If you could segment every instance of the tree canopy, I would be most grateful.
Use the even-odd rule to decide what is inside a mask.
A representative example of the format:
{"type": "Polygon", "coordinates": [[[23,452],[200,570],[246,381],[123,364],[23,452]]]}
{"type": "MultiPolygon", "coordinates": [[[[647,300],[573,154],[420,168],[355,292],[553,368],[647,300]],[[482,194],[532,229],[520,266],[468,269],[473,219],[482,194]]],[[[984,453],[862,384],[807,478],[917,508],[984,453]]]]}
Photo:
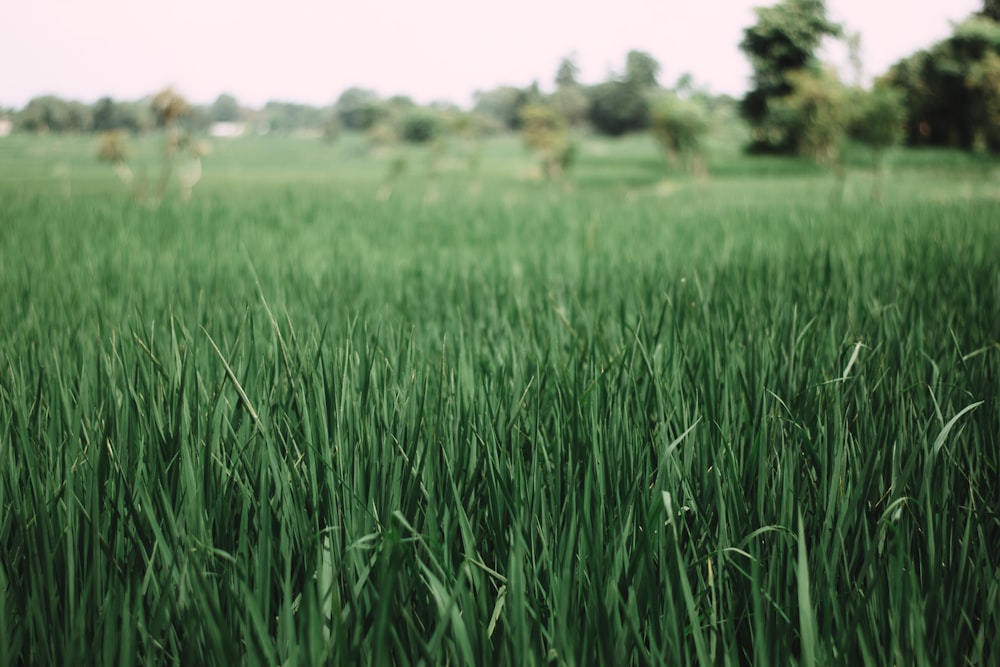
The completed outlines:
{"type": "Polygon", "coordinates": [[[794,118],[787,113],[787,107],[781,101],[792,93],[794,87],[788,75],[799,70],[821,71],[821,67],[815,53],[825,36],[841,36],[842,28],[827,18],[825,3],[821,0],[785,0],[776,5],[756,9],[757,22],[745,30],[741,48],[747,54],[753,69],[753,87],[746,95],[741,104],[741,113],[751,126],[751,148],[758,151],[793,153],[798,151],[801,135],[794,118]]]}
{"type": "Polygon", "coordinates": [[[907,143],[919,145],[945,145],[968,149],[977,148],[1000,152],[1000,123],[996,109],[1000,101],[1000,23],[984,16],[974,16],[956,26],[952,36],[904,59],[894,65],[886,77],[886,82],[901,91],[907,112],[906,127],[907,143]]]}

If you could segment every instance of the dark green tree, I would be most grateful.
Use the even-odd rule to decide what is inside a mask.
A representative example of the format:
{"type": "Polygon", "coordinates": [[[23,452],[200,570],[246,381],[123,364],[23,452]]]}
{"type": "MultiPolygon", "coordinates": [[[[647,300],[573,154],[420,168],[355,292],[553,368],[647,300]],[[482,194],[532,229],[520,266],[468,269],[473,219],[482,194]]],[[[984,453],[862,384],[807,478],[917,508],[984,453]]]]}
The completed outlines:
{"type": "Polygon", "coordinates": [[[229,94],[223,93],[218,96],[211,106],[210,113],[212,121],[217,122],[233,122],[239,120],[240,116],[240,107],[238,102],[235,97],[229,94]]]}
{"type": "Polygon", "coordinates": [[[537,82],[526,88],[520,88],[509,86],[503,86],[485,91],[477,91],[474,96],[475,100],[474,110],[497,119],[505,129],[516,130],[520,128],[522,120],[521,111],[527,104],[536,104],[544,101],[537,82]]]}
{"type": "Polygon", "coordinates": [[[428,143],[438,136],[442,128],[441,118],[437,114],[425,109],[415,108],[403,114],[400,124],[400,135],[403,140],[409,143],[428,143]]]}
{"type": "Polygon", "coordinates": [[[746,29],[740,47],[749,57],[753,70],[753,86],[741,102],[741,113],[751,126],[751,149],[756,151],[793,153],[798,151],[801,134],[798,120],[781,101],[793,91],[788,76],[792,71],[808,70],[818,73],[821,69],[815,53],[824,37],[842,35],[841,27],[827,18],[824,0],[785,0],[776,5],[756,9],[757,23],[746,29]]]}
{"type": "Polygon", "coordinates": [[[95,104],[93,110],[93,130],[100,132],[108,132],[118,128],[117,123],[117,110],[115,102],[109,97],[101,97],[95,104]]]}
{"type": "Polygon", "coordinates": [[[379,96],[373,91],[357,87],[350,87],[340,95],[336,104],[337,112],[342,126],[346,129],[354,131],[367,131],[378,121],[378,114],[379,96]]]}
{"type": "Polygon", "coordinates": [[[645,129],[649,123],[650,103],[645,90],[635,83],[629,81],[611,80],[596,86],[590,90],[591,102],[589,117],[595,129],[600,133],[612,136],[620,136],[626,133],[645,129]]]}
{"type": "Polygon", "coordinates": [[[653,135],[664,151],[672,166],[681,166],[689,172],[700,176],[705,174],[704,139],[709,129],[706,111],[697,102],[682,99],[673,94],[663,94],[652,106],[650,124],[653,135]]]}
{"type": "Polygon", "coordinates": [[[555,84],[557,88],[561,88],[579,85],[577,79],[579,69],[575,62],[574,58],[571,56],[562,59],[557,70],[555,78],[555,84]]]}
{"type": "Polygon", "coordinates": [[[952,36],[895,64],[886,77],[887,82],[902,91],[907,114],[906,128],[907,142],[916,145],[943,145],[967,149],[978,148],[1000,151],[1000,130],[990,109],[993,100],[992,83],[993,58],[1000,54],[1000,23],[982,16],[975,16],[956,26],[952,36]]]}
{"type": "Polygon", "coordinates": [[[16,119],[17,126],[24,131],[42,133],[51,131],[58,132],[66,130],[70,123],[71,114],[66,101],[54,96],[47,95],[31,99],[19,113],[16,119]]]}
{"type": "Polygon", "coordinates": [[[984,5],[982,10],[979,14],[994,21],[1000,22],[1000,0],[984,0],[984,5]]]}
{"type": "Polygon", "coordinates": [[[642,88],[654,88],[658,85],[657,80],[661,67],[659,63],[649,54],[642,51],[632,50],[627,53],[626,62],[625,81],[642,88]]]}
{"type": "Polygon", "coordinates": [[[855,91],[851,100],[851,111],[848,129],[851,137],[869,148],[872,155],[873,185],[872,198],[877,201],[882,200],[882,181],[883,167],[887,151],[903,141],[906,115],[902,94],[898,91],[878,81],[871,91],[855,91]]]}
{"type": "Polygon", "coordinates": [[[575,155],[575,148],[564,120],[557,110],[543,104],[528,104],[521,111],[522,116],[521,133],[524,144],[540,158],[542,171],[546,180],[558,182],[564,172],[571,164],[575,155]]]}
{"type": "Polygon", "coordinates": [[[303,104],[271,100],[266,103],[261,111],[261,122],[266,124],[268,131],[279,133],[289,133],[299,130],[314,130],[324,128],[327,124],[332,122],[336,127],[340,127],[339,111],[336,107],[321,109],[303,104]]]}

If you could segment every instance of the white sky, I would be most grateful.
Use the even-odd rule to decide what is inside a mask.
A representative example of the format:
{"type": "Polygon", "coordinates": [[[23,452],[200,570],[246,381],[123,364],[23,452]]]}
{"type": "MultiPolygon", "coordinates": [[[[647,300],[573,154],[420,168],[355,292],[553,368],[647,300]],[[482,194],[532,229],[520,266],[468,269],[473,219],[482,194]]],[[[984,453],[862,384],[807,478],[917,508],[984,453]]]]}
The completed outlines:
{"type": "MultiPolygon", "coordinates": [[[[226,91],[244,104],[258,107],[271,98],[326,106],[351,84],[372,88],[384,95],[408,94],[418,101],[449,100],[466,106],[473,91],[505,84],[524,86],[535,80],[549,89],[560,59],[574,53],[583,83],[595,83],[622,69],[629,49],[646,50],[662,64],[661,83],[670,85],[685,71],[713,92],[740,95],[746,90],[750,67],[738,47],[744,28],[754,22],[752,8],[775,0],[506,0],[490,3],[473,0],[283,0],[277,3],[254,0],[26,0],[6,3],[0,14],[0,107],[20,107],[36,95],[51,93],[89,103],[104,95],[123,100],[137,99],[170,84],[195,103],[208,103],[226,91]]],[[[826,0],[830,16],[862,34],[866,76],[883,73],[891,63],[950,34],[950,23],[980,9],[982,0],[826,0]]],[[[830,58],[843,60],[843,53],[830,52],[830,58]]]]}

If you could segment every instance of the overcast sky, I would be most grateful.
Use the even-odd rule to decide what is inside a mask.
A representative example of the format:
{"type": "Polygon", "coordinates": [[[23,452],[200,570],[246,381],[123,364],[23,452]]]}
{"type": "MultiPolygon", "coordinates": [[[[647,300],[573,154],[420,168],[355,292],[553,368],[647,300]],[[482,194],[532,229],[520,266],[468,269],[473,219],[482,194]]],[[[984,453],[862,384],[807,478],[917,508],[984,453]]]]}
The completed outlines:
{"type": "MultiPolygon", "coordinates": [[[[662,64],[661,83],[670,84],[686,71],[713,92],[740,95],[746,90],[750,69],[738,47],[743,29],[755,20],[752,8],[774,0],[506,0],[488,3],[475,0],[351,0],[261,2],[256,0],[27,0],[6,3],[0,23],[0,106],[22,107],[33,96],[50,93],[91,103],[105,94],[117,99],[136,99],[170,84],[196,103],[209,103],[222,92],[233,93],[242,104],[258,106],[271,98],[326,106],[347,87],[360,84],[384,95],[406,94],[421,102],[446,99],[466,106],[473,91],[503,84],[525,86],[535,80],[548,89],[560,59],[574,54],[584,83],[595,83],[621,69],[628,49],[646,50],[662,64]]],[[[981,0],[826,0],[831,18],[862,34],[866,76],[882,73],[893,62],[948,35],[951,23],[981,8],[981,0]]],[[[829,58],[844,60],[843,53],[830,52],[829,58]]]]}

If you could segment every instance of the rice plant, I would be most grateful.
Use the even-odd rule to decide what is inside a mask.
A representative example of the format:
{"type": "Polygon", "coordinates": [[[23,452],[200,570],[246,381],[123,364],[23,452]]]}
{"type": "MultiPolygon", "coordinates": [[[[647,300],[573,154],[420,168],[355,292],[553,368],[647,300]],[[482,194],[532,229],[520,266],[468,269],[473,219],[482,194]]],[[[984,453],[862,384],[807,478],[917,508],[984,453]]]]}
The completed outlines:
{"type": "Polygon", "coordinates": [[[823,174],[717,177],[707,184],[682,182],[668,195],[653,184],[622,189],[584,147],[575,177],[592,185],[562,192],[486,172],[490,187],[471,191],[457,173],[441,176],[441,197],[430,202],[416,176],[380,201],[377,167],[364,178],[290,183],[210,171],[190,203],[169,195],[155,210],[124,199],[97,178],[67,201],[56,190],[0,183],[0,664],[899,664],[996,664],[1000,578],[1000,403],[1000,238],[989,183],[951,172],[950,189],[917,170],[898,174],[881,208],[869,205],[867,188],[829,209],[823,174]]]}

